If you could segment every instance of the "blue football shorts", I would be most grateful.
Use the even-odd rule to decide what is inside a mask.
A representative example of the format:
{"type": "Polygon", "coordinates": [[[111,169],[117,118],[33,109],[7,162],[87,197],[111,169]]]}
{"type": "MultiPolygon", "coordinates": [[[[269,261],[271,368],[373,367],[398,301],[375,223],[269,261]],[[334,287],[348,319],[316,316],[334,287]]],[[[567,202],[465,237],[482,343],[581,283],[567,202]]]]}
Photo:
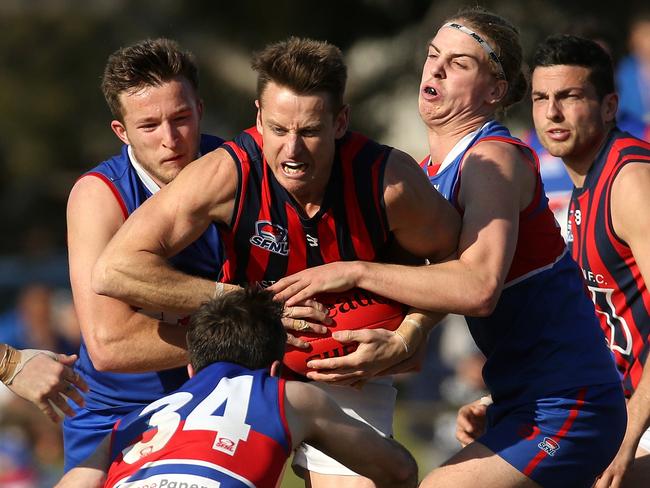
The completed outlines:
{"type": "Polygon", "coordinates": [[[528,403],[518,404],[496,403],[487,408],[487,432],[477,440],[542,487],[563,488],[591,487],[596,477],[605,470],[617,452],[624,436],[627,418],[625,401],[621,385],[619,383],[593,386],[563,391],[528,403]]]}
{"type": "Polygon", "coordinates": [[[105,410],[90,410],[86,408],[80,408],[72,402],[68,403],[76,412],[75,417],[66,417],[63,423],[64,461],[64,471],[66,472],[83,462],[94,452],[106,435],[110,434],[116,421],[123,417],[125,413],[116,413],[115,409],[105,410]]]}

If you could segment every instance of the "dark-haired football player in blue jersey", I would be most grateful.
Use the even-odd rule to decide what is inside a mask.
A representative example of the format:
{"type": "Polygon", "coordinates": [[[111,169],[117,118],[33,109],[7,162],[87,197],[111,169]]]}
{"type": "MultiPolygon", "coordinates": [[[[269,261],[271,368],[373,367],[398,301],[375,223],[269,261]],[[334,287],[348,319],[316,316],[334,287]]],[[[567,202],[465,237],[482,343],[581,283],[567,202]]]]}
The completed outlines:
{"type": "Polygon", "coordinates": [[[187,335],[190,379],[175,392],[129,414],[117,423],[113,432],[83,465],[70,471],[57,486],[77,488],[136,486],[166,487],[276,488],[292,450],[304,440],[308,440],[346,465],[370,478],[380,488],[414,488],[417,484],[417,465],[409,452],[392,439],[383,437],[367,425],[347,415],[324,393],[309,383],[279,379],[278,374],[287,336],[281,321],[284,306],[272,299],[271,294],[256,287],[231,293],[203,304],[191,318],[187,335]]]}

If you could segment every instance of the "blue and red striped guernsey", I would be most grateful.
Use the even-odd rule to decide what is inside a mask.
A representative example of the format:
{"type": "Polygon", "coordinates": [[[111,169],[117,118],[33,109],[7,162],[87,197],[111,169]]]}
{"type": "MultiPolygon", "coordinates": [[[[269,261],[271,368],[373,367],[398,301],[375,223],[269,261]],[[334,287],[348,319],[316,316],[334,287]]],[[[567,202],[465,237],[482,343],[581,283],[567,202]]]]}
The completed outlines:
{"type": "Polygon", "coordinates": [[[165,487],[198,486],[209,488],[273,488],[277,486],[287,459],[291,452],[291,436],[285,414],[285,380],[269,376],[268,370],[250,370],[235,364],[223,362],[211,364],[200,371],[175,392],[129,414],[116,424],[111,438],[110,453],[110,465],[105,486],[117,488],[133,486],[165,487]]]}
{"type": "MultiPolygon", "coordinates": [[[[525,161],[535,173],[537,184],[531,203],[520,212],[516,250],[499,299],[491,315],[484,317],[466,317],[470,331],[477,345],[487,358],[482,374],[495,402],[516,399],[522,403],[561,391],[590,385],[618,383],[619,379],[604,338],[594,313],[594,307],[587,295],[578,267],[569,255],[544,193],[536,153],[510,134],[507,128],[495,121],[489,121],[472,136],[449,163],[429,178],[433,186],[463,213],[458,200],[463,172],[463,162],[470,149],[485,141],[494,141],[513,145],[520,149],[525,161]],[[580,358],[581,368],[575,368],[576,358],[580,358]]],[[[427,170],[428,158],[423,163],[423,169],[427,170]]]]}
{"type": "Polygon", "coordinates": [[[321,207],[314,216],[307,218],[290,195],[278,182],[264,160],[261,136],[254,127],[243,132],[232,141],[223,146],[235,160],[239,174],[239,185],[235,201],[235,212],[230,226],[223,226],[220,231],[226,250],[226,262],[223,268],[223,281],[238,284],[254,283],[266,287],[283,277],[310,267],[337,261],[357,260],[374,261],[383,253],[390,236],[383,200],[383,180],[386,163],[392,148],[377,143],[359,134],[350,132],[337,142],[334,162],[321,207]]]}
{"type": "Polygon", "coordinates": [[[622,375],[626,395],[630,396],[639,383],[644,364],[649,352],[650,320],[650,295],[630,247],[613,230],[610,202],[612,186],[616,176],[625,165],[631,163],[650,163],[650,144],[615,128],[611,133],[587,175],[583,187],[574,189],[570,204],[568,222],[568,242],[573,257],[579,264],[597,310],[601,326],[615,355],[618,368],[622,375]]]}

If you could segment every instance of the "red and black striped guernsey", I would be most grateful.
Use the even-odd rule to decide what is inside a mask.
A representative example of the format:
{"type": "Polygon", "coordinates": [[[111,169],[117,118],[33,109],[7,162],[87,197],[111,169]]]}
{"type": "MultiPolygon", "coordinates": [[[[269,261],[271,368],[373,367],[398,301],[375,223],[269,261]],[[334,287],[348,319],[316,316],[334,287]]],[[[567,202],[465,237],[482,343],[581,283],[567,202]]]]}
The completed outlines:
{"type": "MultiPolygon", "coordinates": [[[[572,195],[568,219],[568,242],[573,257],[580,266],[598,314],[601,326],[615,355],[618,368],[622,375],[626,395],[630,396],[640,381],[642,370],[649,351],[650,321],[650,295],[630,247],[616,234],[613,227],[610,204],[612,185],[617,175],[627,163],[650,163],[650,144],[615,128],[611,133],[589,171],[582,188],[575,188],[572,195]]],[[[647,213],[650,209],[642,209],[647,213]]]]}
{"type": "Polygon", "coordinates": [[[223,226],[220,230],[226,250],[226,259],[222,281],[241,285],[253,283],[266,287],[283,277],[310,267],[332,262],[354,260],[375,261],[384,253],[391,236],[387,221],[383,198],[383,179],[387,160],[392,148],[377,143],[358,133],[349,132],[337,142],[333,167],[320,209],[314,216],[307,218],[288,192],[281,186],[264,160],[261,136],[253,126],[223,146],[235,161],[239,174],[239,184],[235,201],[235,210],[230,226],[223,226]]]}

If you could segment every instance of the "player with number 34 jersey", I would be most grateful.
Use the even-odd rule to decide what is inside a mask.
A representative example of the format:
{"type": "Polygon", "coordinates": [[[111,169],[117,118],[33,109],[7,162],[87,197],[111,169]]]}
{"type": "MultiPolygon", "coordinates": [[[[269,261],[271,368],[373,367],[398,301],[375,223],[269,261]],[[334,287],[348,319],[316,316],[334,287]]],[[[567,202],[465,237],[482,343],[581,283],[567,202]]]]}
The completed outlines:
{"type": "Polygon", "coordinates": [[[263,370],[252,371],[237,365],[228,363],[215,363],[200,371],[176,392],[124,417],[115,427],[112,438],[110,459],[113,460],[108,474],[107,487],[157,486],[170,485],[174,481],[209,487],[227,486],[231,487],[273,487],[279,478],[291,449],[283,405],[284,381],[270,376],[263,370]]]}

